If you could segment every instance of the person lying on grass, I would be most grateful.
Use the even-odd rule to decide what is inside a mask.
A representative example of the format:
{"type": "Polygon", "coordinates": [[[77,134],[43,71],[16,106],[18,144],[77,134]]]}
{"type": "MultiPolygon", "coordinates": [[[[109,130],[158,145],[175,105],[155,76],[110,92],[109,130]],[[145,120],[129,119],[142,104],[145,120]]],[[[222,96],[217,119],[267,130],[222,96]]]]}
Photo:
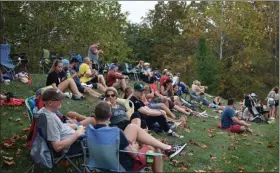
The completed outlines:
{"type": "Polygon", "coordinates": [[[93,88],[98,89],[103,92],[105,92],[106,88],[107,88],[104,77],[103,75],[99,75],[97,71],[94,68],[92,71],[92,63],[90,59],[91,58],[86,57],[85,59],[84,57],[84,62],[80,65],[79,70],[79,75],[81,75],[80,82],[82,83],[86,83],[88,85],[92,85],[93,88]]]}
{"type": "Polygon", "coordinates": [[[134,110],[135,112],[139,112],[141,116],[141,128],[147,129],[145,128],[148,127],[148,129],[153,129],[153,126],[156,121],[159,125],[161,129],[162,129],[169,134],[168,135],[176,137],[182,138],[184,137],[179,135],[171,129],[170,128],[165,117],[166,117],[166,112],[162,110],[152,109],[148,108],[141,100],[142,95],[143,97],[144,91],[144,84],[140,82],[136,82],[134,85],[134,95],[129,99],[133,102],[134,106],[134,110]]]}
{"type": "MultiPolygon", "coordinates": [[[[150,135],[144,130],[135,124],[131,123],[131,124],[127,125],[124,131],[120,130],[120,141],[119,150],[128,150],[126,151],[145,153],[150,150],[157,152],[163,151],[169,158],[173,158],[177,155],[185,148],[186,144],[180,146],[176,145],[173,146],[165,144],[156,139],[150,135]]],[[[141,154],[127,153],[120,152],[119,160],[122,167],[127,171],[138,171],[142,169],[146,166],[146,155],[141,154]]],[[[111,109],[110,105],[106,102],[101,102],[96,105],[94,111],[95,115],[94,116],[96,120],[96,125],[93,127],[96,129],[104,128],[108,126],[110,122],[111,113],[111,109]]],[[[154,161],[152,164],[152,168],[153,172],[163,172],[163,162],[161,156],[156,156],[158,157],[154,157],[154,161]]]]}
{"type": "MultiPolygon", "coordinates": [[[[78,130],[78,125],[76,124],[72,124],[62,123],[62,122],[55,113],[61,108],[63,100],[65,96],[64,95],[59,89],[55,88],[50,88],[43,92],[42,99],[44,103],[44,107],[39,110],[38,113],[43,113],[46,115],[47,123],[47,140],[50,141],[53,148],[56,152],[59,152],[63,150],[67,153],[70,154],[75,154],[82,153],[82,148],[80,144],[74,143],[79,137],[85,134],[85,129],[82,125],[78,130]]],[[[89,117],[85,119],[86,120],[80,122],[81,125],[95,124],[95,120],[93,117],[89,117]]]]}
{"type": "Polygon", "coordinates": [[[127,126],[128,124],[132,123],[138,125],[140,128],[141,122],[141,118],[138,112],[134,112],[134,110],[127,110],[124,106],[117,103],[118,92],[117,91],[114,87],[108,87],[105,92],[105,97],[106,97],[105,101],[110,105],[112,115],[110,119],[110,126],[116,126],[121,129],[124,130],[127,126]]]}
{"type": "Polygon", "coordinates": [[[66,72],[69,71],[71,75],[71,78],[73,78],[76,84],[79,91],[79,92],[83,93],[87,93],[91,96],[95,98],[102,98],[102,94],[99,93],[95,91],[89,87],[83,86],[80,81],[80,78],[78,78],[83,76],[81,75],[79,75],[76,70],[77,70],[79,62],[79,60],[75,58],[73,58],[72,60],[71,58],[70,64],[67,66],[63,68],[63,70],[64,74],[63,74],[66,78],[66,72]]]}
{"type": "Polygon", "coordinates": [[[70,89],[70,90],[73,94],[72,98],[76,100],[79,100],[84,98],[83,94],[80,93],[73,79],[71,78],[66,79],[62,80],[63,78],[62,73],[63,65],[62,61],[58,60],[54,61],[53,65],[47,77],[46,86],[50,86],[50,84],[53,88],[57,88],[63,92],[64,92],[68,89],[70,89]]]}
{"type": "Polygon", "coordinates": [[[232,99],[228,99],[228,105],[223,111],[221,121],[221,125],[222,129],[226,130],[233,133],[241,133],[246,131],[251,132],[253,131],[249,128],[250,126],[251,125],[242,120],[239,120],[239,119],[236,115],[234,108],[234,99],[230,98],[232,99]]]}

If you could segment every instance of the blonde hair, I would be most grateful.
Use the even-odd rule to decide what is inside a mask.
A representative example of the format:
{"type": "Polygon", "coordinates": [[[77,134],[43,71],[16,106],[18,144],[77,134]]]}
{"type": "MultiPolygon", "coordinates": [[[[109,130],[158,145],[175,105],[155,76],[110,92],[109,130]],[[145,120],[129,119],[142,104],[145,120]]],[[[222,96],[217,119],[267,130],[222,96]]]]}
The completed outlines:
{"type": "Polygon", "coordinates": [[[117,98],[118,94],[117,90],[113,87],[109,87],[105,90],[105,94],[106,96],[109,91],[115,92],[114,93],[116,96],[117,98]]]}
{"type": "Polygon", "coordinates": [[[49,72],[50,73],[54,71],[55,71],[55,69],[58,65],[60,63],[64,64],[63,63],[61,60],[55,60],[49,72]]]}

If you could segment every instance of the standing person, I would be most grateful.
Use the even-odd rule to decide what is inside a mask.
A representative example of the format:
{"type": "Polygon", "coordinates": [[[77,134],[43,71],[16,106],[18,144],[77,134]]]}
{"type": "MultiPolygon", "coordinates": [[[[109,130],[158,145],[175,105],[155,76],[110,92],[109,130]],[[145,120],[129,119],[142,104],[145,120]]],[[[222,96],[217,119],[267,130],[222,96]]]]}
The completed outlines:
{"type": "Polygon", "coordinates": [[[268,100],[267,104],[270,109],[269,113],[269,117],[273,119],[276,117],[274,117],[275,115],[275,107],[276,105],[275,100],[275,96],[277,92],[278,94],[278,87],[274,87],[268,94],[267,99],[268,100]]]}
{"type": "Polygon", "coordinates": [[[277,88],[277,91],[275,95],[275,118],[279,117],[278,116],[279,110],[278,111],[279,101],[279,91],[277,88]]]}
{"type": "Polygon", "coordinates": [[[222,129],[224,129],[230,132],[235,133],[241,133],[246,131],[251,132],[253,131],[248,127],[251,125],[242,120],[239,120],[235,113],[234,108],[234,98],[233,100],[232,98],[228,100],[228,106],[224,109],[222,113],[222,117],[221,121],[222,129]]]}
{"type": "Polygon", "coordinates": [[[88,52],[88,56],[92,62],[92,68],[98,70],[98,66],[99,54],[103,54],[104,53],[103,50],[100,49],[99,51],[98,49],[100,45],[100,43],[101,42],[97,41],[89,47],[88,52]]]}

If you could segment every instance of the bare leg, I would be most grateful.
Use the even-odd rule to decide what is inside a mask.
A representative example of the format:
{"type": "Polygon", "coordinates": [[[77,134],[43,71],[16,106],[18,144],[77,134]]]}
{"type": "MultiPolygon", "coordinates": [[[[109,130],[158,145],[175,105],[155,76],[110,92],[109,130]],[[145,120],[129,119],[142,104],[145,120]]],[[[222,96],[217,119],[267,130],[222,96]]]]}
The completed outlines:
{"type": "Polygon", "coordinates": [[[278,112],[279,114],[278,106],[275,106],[275,118],[278,118],[278,112]]]}
{"type": "Polygon", "coordinates": [[[89,94],[91,96],[97,98],[101,96],[101,94],[95,91],[90,88],[88,88],[86,87],[84,92],[89,94]]]}
{"type": "Polygon", "coordinates": [[[96,125],[96,122],[94,118],[92,117],[88,117],[82,121],[80,121],[81,125],[85,126],[91,124],[92,125],[96,125]]]}
{"type": "Polygon", "coordinates": [[[103,75],[98,75],[98,83],[100,83],[106,88],[107,87],[106,84],[105,80],[103,75]]]}
{"type": "Polygon", "coordinates": [[[165,150],[170,149],[171,146],[165,144],[159,141],[150,135],[144,130],[142,129],[138,126],[134,124],[129,124],[124,131],[125,135],[126,136],[128,140],[132,142],[137,141],[141,143],[165,150]]]}
{"type": "MultiPolygon", "coordinates": [[[[162,156],[156,156],[158,157],[154,157],[154,161],[152,165],[152,167],[153,173],[158,173],[156,172],[160,173],[158,172],[163,172],[163,163],[162,156]]],[[[161,152],[160,149],[155,149],[155,152],[159,152],[157,153],[161,152]]]]}
{"type": "Polygon", "coordinates": [[[102,84],[98,83],[97,82],[97,87],[100,91],[105,92],[106,90],[106,86],[105,88],[102,84]]]}
{"type": "Polygon", "coordinates": [[[274,105],[271,109],[271,117],[275,117],[275,107],[274,105]]]}
{"type": "Polygon", "coordinates": [[[120,85],[122,89],[122,91],[124,91],[126,87],[126,83],[125,79],[122,79],[118,82],[120,82],[120,85]]]}
{"type": "Polygon", "coordinates": [[[169,115],[173,118],[177,118],[176,117],[164,103],[160,103],[161,105],[161,109],[162,109],[169,115]]]}
{"type": "MultiPolygon", "coordinates": [[[[242,132],[247,131],[252,132],[252,131],[249,127],[241,126],[240,129],[242,132]]],[[[242,120],[239,122],[244,122],[242,123],[246,122],[242,120]]]]}
{"type": "Polygon", "coordinates": [[[67,112],[65,116],[71,118],[71,119],[75,119],[79,122],[85,120],[87,117],[76,112],[70,111],[71,112],[67,112]]]}
{"type": "Polygon", "coordinates": [[[59,84],[58,87],[60,90],[64,92],[66,89],[70,89],[71,92],[76,95],[80,97],[80,96],[84,96],[78,91],[77,85],[76,87],[76,84],[72,78],[68,78],[70,79],[67,79],[59,84]]]}
{"type": "Polygon", "coordinates": [[[184,108],[179,107],[181,106],[175,105],[174,108],[180,112],[187,115],[190,115],[190,112],[185,111],[184,108]]]}
{"type": "Polygon", "coordinates": [[[130,123],[135,124],[139,127],[141,127],[141,119],[137,118],[134,118],[134,119],[130,121],[132,122],[130,123]]]}

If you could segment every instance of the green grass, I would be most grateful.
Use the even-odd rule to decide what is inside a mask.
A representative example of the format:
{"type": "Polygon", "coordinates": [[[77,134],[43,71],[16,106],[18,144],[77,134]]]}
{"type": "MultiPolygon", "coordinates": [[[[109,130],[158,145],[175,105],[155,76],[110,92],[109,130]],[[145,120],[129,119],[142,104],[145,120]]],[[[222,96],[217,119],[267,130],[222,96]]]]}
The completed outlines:
{"type": "MultiPolygon", "coordinates": [[[[182,139],[177,139],[165,136],[164,134],[155,135],[155,137],[168,140],[169,143],[180,143],[187,142],[189,146],[182,152],[181,156],[175,157],[173,161],[164,160],[164,172],[174,172],[193,172],[197,170],[211,171],[236,172],[240,170],[247,172],[263,171],[268,172],[279,172],[278,160],[279,156],[279,135],[278,122],[272,125],[258,124],[252,123],[253,134],[240,135],[236,134],[230,134],[215,128],[219,120],[193,117],[188,117],[188,123],[190,127],[190,132],[187,132],[183,129],[178,129],[178,133],[186,136],[182,139]],[[214,128],[211,134],[215,136],[210,137],[207,131],[210,128],[214,128]],[[191,140],[199,144],[199,146],[195,146],[189,142],[191,140]],[[236,150],[229,150],[229,146],[234,146],[236,150]],[[201,145],[205,145],[208,147],[203,149],[201,145]]],[[[29,126],[28,118],[25,115],[26,108],[24,106],[18,107],[7,107],[1,106],[1,133],[0,142],[7,138],[11,138],[14,133],[20,136],[29,135],[21,130],[29,126]],[[20,118],[22,122],[15,120],[20,118]]],[[[5,149],[1,143],[0,172],[25,172],[30,164],[28,150],[22,146],[26,141],[20,139],[16,141],[14,148],[5,149]],[[9,166],[4,164],[2,156],[14,157],[15,165],[9,166]],[[16,155],[17,149],[21,149],[20,155],[16,155]]],[[[21,98],[26,98],[34,94],[37,89],[44,86],[46,77],[42,75],[31,75],[32,79],[32,84],[28,85],[15,81],[11,82],[11,85],[7,86],[1,85],[1,93],[9,91],[21,98]]],[[[92,109],[97,102],[96,99],[87,98],[85,101],[74,101],[70,99],[65,99],[62,108],[62,113],[72,110],[90,117],[92,109]]],[[[213,114],[212,109],[207,109],[207,112],[213,114]]]]}

